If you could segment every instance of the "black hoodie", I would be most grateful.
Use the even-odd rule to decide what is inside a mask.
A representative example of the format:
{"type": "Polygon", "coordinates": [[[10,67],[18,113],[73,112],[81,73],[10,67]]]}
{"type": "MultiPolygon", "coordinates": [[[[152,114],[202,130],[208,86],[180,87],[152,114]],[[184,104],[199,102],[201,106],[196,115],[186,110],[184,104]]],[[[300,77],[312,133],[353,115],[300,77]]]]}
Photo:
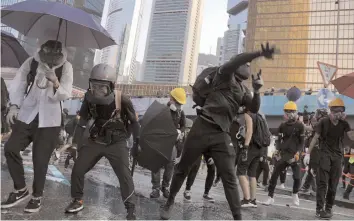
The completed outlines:
{"type": "Polygon", "coordinates": [[[278,151],[279,150],[280,150],[282,159],[285,161],[292,159],[297,152],[301,152],[304,146],[304,136],[305,128],[302,122],[298,121],[291,122],[287,121],[288,122],[284,122],[279,126],[278,131],[278,138],[276,147],[278,151]]]}

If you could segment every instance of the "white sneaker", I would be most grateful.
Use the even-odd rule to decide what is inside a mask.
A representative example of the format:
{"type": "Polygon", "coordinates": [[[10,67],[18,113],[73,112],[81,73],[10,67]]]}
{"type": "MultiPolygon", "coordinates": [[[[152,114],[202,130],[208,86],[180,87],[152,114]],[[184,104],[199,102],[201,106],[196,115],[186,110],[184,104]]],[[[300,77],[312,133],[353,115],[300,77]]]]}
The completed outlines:
{"type": "Polygon", "coordinates": [[[266,205],[270,205],[274,204],[274,198],[270,197],[268,197],[267,201],[266,201],[262,204],[266,205]]]}
{"type": "Polygon", "coordinates": [[[189,202],[191,201],[191,191],[187,190],[184,192],[184,200],[185,200],[189,202]]]}
{"type": "Polygon", "coordinates": [[[300,202],[298,195],[299,194],[294,194],[292,195],[293,199],[293,204],[297,206],[299,206],[300,202]]]}
{"type": "Polygon", "coordinates": [[[285,189],[285,184],[283,182],[280,186],[279,184],[279,188],[284,189],[285,189]]]}

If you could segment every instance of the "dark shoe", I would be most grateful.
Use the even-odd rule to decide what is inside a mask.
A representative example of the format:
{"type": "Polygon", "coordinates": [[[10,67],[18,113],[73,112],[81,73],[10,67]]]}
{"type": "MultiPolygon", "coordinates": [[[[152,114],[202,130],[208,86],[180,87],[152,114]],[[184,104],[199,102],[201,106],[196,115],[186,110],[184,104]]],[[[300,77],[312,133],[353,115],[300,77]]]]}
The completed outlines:
{"type": "Polygon", "coordinates": [[[191,201],[191,191],[189,190],[185,190],[184,195],[184,199],[187,201],[191,201]]]}
{"type": "Polygon", "coordinates": [[[309,188],[305,188],[303,187],[299,190],[304,193],[308,193],[309,192],[309,188]]]}
{"type": "Polygon", "coordinates": [[[252,206],[253,208],[257,208],[257,206],[256,199],[254,199],[249,202],[252,206]]]}
{"type": "Polygon", "coordinates": [[[244,208],[252,207],[252,203],[251,205],[250,200],[243,199],[242,201],[241,199],[241,207],[244,208]]]}
{"type": "Polygon", "coordinates": [[[316,217],[320,218],[321,219],[329,219],[333,216],[331,216],[328,214],[327,214],[325,210],[317,210],[316,213],[316,217]]]}
{"type": "Polygon", "coordinates": [[[169,197],[170,193],[169,189],[167,188],[162,188],[161,192],[162,192],[164,197],[167,198],[169,197]]]}
{"type": "Polygon", "coordinates": [[[344,192],[343,197],[344,199],[349,200],[349,195],[351,195],[347,192],[344,192]]]}
{"type": "Polygon", "coordinates": [[[160,190],[158,189],[153,189],[153,190],[150,195],[150,198],[154,198],[153,199],[161,197],[160,196],[160,190]]]}
{"type": "Polygon", "coordinates": [[[214,198],[209,195],[210,194],[203,194],[203,199],[209,202],[214,203],[215,202],[214,198]]]}
{"type": "Polygon", "coordinates": [[[127,214],[126,219],[129,220],[136,220],[135,207],[130,207],[128,208],[127,209],[127,214]]]}
{"type": "Polygon", "coordinates": [[[216,187],[220,181],[220,178],[216,178],[214,182],[213,186],[216,187]]]}
{"type": "Polygon", "coordinates": [[[83,202],[83,200],[73,199],[71,203],[69,205],[65,210],[67,213],[76,213],[84,209],[83,202]]]}
{"type": "Polygon", "coordinates": [[[1,202],[1,208],[3,209],[10,208],[17,205],[28,198],[29,194],[29,191],[26,189],[22,191],[12,192],[11,192],[7,200],[3,202],[1,202]]]}
{"type": "Polygon", "coordinates": [[[166,204],[162,206],[160,214],[161,219],[166,220],[170,219],[172,210],[173,209],[174,201],[170,200],[167,200],[166,204]]]}
{"type": "Polygon", "coordinates": [[[28,213],[34,213],[39,211],[41,207],[41,198],[39,197],[40,198],[35,198],[33,197],[29,202],[25,208],[24,211],[28,213]]]}

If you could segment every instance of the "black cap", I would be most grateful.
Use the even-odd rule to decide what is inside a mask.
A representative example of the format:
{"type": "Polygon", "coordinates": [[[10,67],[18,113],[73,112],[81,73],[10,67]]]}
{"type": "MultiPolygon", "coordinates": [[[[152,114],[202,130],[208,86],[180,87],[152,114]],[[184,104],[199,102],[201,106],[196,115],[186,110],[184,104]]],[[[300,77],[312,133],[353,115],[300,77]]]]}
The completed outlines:
{"type": "Polygon", "coordinates": [[[49,40],[40,47],[42,48],[47,47],[55,49],[54,48],[60,49],[61,51],[62,47],[62,43],[59,41],[53,40],[49,40]]]}

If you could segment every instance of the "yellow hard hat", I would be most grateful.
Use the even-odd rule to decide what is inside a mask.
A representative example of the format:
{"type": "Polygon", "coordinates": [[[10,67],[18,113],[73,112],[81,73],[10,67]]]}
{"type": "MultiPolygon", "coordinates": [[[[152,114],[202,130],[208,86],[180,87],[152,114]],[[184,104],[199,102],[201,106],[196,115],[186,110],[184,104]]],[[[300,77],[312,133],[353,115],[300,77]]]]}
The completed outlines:
{"type": "Polygon", "coordinates": [[[284,110],[293,111],[297,111],[297,106],[295,102],[291,101],[287,102],[284,106],[284,110]]]}
{"type": "Polygon", "coordinates": [[[331,100],[329,104],[329,107],[345,107],[343,100],[339,98],[334,98],[336,99],[331,100]]]}
{"type": "Polygon", "coordinates": [[[170,94],[171,94],[171,95],[178,103],[183,105],[184,104],[186,103],[186,93],[184,89],[182,88],[176,88],[172,90],[170,94]]]}

